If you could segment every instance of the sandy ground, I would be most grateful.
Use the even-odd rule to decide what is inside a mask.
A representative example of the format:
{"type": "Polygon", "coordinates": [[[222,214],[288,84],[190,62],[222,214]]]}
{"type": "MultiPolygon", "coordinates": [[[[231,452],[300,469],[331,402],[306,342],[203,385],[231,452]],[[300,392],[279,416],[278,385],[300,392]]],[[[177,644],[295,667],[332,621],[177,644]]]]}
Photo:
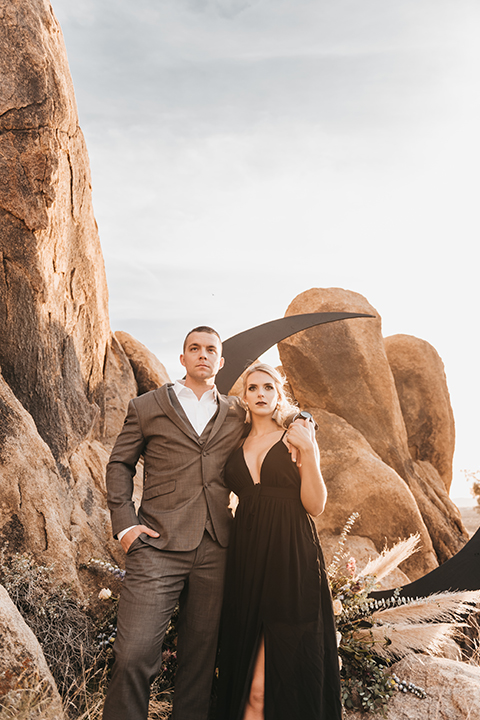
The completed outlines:
{"type": "Polygon", "coordinates": [[[480,512],[474,507],[458,507],[461,514],[464,524],[471,537],[476,531],[480,526],[480,512]]]}

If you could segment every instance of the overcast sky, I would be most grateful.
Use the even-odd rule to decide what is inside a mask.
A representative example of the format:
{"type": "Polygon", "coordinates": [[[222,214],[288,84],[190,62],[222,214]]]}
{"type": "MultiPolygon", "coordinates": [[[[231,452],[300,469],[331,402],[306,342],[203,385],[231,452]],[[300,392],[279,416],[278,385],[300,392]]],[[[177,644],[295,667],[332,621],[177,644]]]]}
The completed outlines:
{"type": "Polygon", "coordinates": [[[225,338],[254,325],[282,316],[293,297],[311,287],[340,287],[362,293],[382,315],[384,336],[404,332],[430,341],[444,360],[457,426],[454,497],[469,495],[460,470],[480,470],[479,434],[479,308],[480,10],[478,0],[101,0],[51,0],[64,33],[79,111],[91,161],[95,211],[107,269],[112,328],[129,331],[156,353],[174,379],[179,375],[178,353],[185,331],[202,322],[215,326],[225,338]]]}

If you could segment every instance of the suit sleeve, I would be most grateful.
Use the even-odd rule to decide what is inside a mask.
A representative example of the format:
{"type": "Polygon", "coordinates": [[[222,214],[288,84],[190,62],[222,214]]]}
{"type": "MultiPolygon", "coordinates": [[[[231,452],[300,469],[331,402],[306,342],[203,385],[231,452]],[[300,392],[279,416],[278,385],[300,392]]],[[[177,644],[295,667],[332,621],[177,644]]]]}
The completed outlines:
{"type": "Polygon", "coordinates": [[[136,470],[136,465],[144,449],[146,443],[143,435],[134,401],[130,401],[123,428],[118,437],[110,457],[106,472],[107,504],[110,511],[112,527],[114,537],[125,528],[139,524],[132,497],[134,487],[133,480],[136,470]]]}

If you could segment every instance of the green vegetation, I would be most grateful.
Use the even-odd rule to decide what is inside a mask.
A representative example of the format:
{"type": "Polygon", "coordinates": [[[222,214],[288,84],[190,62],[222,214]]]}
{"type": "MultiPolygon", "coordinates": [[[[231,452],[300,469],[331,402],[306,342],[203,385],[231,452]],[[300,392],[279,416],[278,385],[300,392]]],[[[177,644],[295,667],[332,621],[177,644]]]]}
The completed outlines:
{"type": "MultiPolygon", "coordinates": [[[[425,598],[401,598],[397,589],[388,600],[374,600],[369,596],[378,583],[418,549],[419,536],[413,536],[384,551],[374,560],[370,560],[362,570],[358,572],[356,560],[344,550],[346,538],[359,514],[354,513],[348,520],[340,537],[338,550],[328,570],[336,620],[342,683],[342,698],[345,708],[385,714],[390,699],[396,691],[410,692],[421,698],[426,696],[424,690],[400,679],[390,670],[393,662],[413,653],[458,656],[460,652],[454,638],[459,632],[459,620],[464,621],[474,613],[480,601],[480,591],[439,593],[425,598]]],[[[478,635],[475,641],[478,648],[478,635]]]]}

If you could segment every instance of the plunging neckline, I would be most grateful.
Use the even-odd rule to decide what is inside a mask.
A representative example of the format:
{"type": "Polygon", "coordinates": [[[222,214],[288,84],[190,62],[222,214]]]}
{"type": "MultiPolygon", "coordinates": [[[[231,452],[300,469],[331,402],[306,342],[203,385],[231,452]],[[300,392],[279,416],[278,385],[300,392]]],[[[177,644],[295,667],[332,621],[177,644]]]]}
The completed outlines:
{"type": "MultiPolygon", "coordinates": [[[[261,485],[261,478],[263,467],[268,455],[273,449],[277,445],[281,442],[283,442],[283,439],[287,431],[285,430],[279,440],[272,444],[265,454],[265,455],[260,466],[259,477],[260,478],[259,482],[255,482],[253,478],[252,474],[246,460],[244,452],[244,442],[241,446],[241,453],[244,464],[250,477],[251,481],[254,485],[261,485]]],[[[285,446],[286,447],[285,443],[283,443],[285,446]]]]}

